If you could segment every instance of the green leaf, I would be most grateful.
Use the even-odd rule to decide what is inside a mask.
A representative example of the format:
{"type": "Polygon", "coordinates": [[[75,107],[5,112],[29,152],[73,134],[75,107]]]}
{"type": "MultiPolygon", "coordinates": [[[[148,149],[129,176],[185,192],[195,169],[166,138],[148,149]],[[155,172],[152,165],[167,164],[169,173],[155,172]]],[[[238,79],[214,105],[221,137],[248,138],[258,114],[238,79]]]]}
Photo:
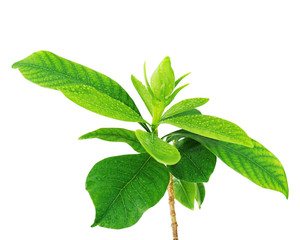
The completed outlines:
{"type": "Polygon", "coordinates": [[[174,99],[179,92],[184,88],[190,84],[186,84],[178,88],[167,98],[165,106],[168,106],[174,99]]]}
{"type": "Polygon", "coordinates": [[[183,205],[188,208],[192,210],[194,209],[195,190],[195,184],[193,183],[183,181],[178,179],[174,177],[173,179],[173,183],[174,189],[175,199],[181,203],[183,205]]]}
{"type": "Polygon", "coordinates": [[[146,151],[155,159],[159,162],[168,164],[169,165],[176,164],[180,159],[180,155],[177,149],[173,146],[159,138],[153,133],[148,133],[141,130],[136,130],[136,135],[138,139],[146,151]]]}
{"type": "Polygon", "coordinates": [[[140,122],[145,122],[142,118],[134,102],[124,89],[116,82],[108,77],[89,68],[58,56],[48,51],[39,51],[20,61],[13,64],[12,68],[18,68],[25,78],[43,87],[49,88],[61,91],[65,96],[77,104],[93,112],[112,118],[125,121],[140,122]]]}
{"type": "Polygon", "coordinates": [[[137,79],[132,75],[131,74],[131,79],[134,86],[136,90],[139,94],[146,106],[151,115],[152,115],[152,103],[151,96],[146,87],[137,79]]]}
{"type": "Polygon", "coordinates": [[[136,151],[141,153],[145,153],[146,151],[145,150],[140,143],[136,136],[134,131],[129,130],[121,128],[100,128],[100,129],[90,132],[84,135],[79,138],[80,140],[85,139],[97,138],[100,139],[113,142],[123,142],[128,144],[136,151]]]}
{"type": "Polygon", "coordinates": [[[251,140],[243,130],[235,124],[223,119],[211,116],[205,115],[189,115],[187,116],[173,117],[160,122],[163,123],[167,123],[183,129],[203,136],[215,139],[233,143],[251,147],[253,146],[251,140]]]}
{"type": "Polygon", "coordinates": [[[86,188],[91,197],[96,209],[96,216],[92,228],[97,225],[108,228],[119,229],[129,227],[135,224],[141,217],[145,211],[155,205],[163,196],[167,188],[169,181],[169,174],[166,167],[153,159],[147,154],[138,154],[136,155],[126,155],[107,158],[99,162],[93,167],[88,175],[86,182],[86,188]]]}
{"type": "Polygon", "coordinates": [[[162,117],[162,119],[165,119],[175,115],[186,111],[191,110],[195,108],[203,105],[209,101],[209,99],[207,98],[190,98],[192,99],[188,99],[181,101],[178,103],[174,105],[169,109],[166,111],[162,117]]]}
{"type": "Polygon", "coordinates": [[[188,72],[190,73],[185,74],[175,81],[175,88],[181,81],[182,80],[192,72],[188,72]]]}
{"type": "Polygon", "coordinates": [[[200,142],[225,163],[230,167],[256,184],[264,188],[275,190],[284,194],[288,199],[289,190],[286,175],[283,167],[279,160],[267,149],[263,145],[252,139],[253,148],[250,148],[235,144],[211,139],[181,130],[171,134],[174,135],[178,135],[188,137],[200,142]]]}
{"type": "Polygon", "coordinates": [[[209,179],[215,168],[216,162],[216,156],[213,154],[198,142],[194,140],[190,139],[185,139],[176,143],[175,145],[180,153],[182,159],[176,164],[168,167],[168,168],[172,175],[179,179],[184,181],[197,183],[202,182],[208,182],[209,179]]]}
{"type": "Polygon", "coordinates": [[[153,73],[151,77],[151,88],[155,96],[158,100],[164,101],[166,97],[167,97],[172,93],[175,86],[175,78],[173,70],[171,66],[171,62],[169,57],[165,57],[153,73]]]}
{"type": "Polygon", "coordinates": [[[205,197],[205,188],[203,183],[195,183],[195,200],[197,201],[199,209],[200,209],[205,197]]]}

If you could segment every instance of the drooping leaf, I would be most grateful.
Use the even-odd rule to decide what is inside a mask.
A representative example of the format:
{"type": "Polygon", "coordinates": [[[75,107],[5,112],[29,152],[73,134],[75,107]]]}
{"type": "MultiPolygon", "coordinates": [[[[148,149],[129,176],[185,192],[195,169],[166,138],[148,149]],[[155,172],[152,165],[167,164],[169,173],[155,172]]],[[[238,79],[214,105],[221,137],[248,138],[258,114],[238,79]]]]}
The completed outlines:
{"type": "Polygon", "coordinates": [[[166,111],[162,117],[162,119],[165,119],[175,115],[181,113],[191,110],[192,110],[197,107],[201,106],[208,102],[209,99],[207,98],[192,98],[190,99],[186,99],[174,105],[169,109],[166,111]]]}
{"type": "Polygon", "coordinates": [[[138,221],[145,211],[155,205],[163,196],[167,188],[169,181],[169,174],[166,167],[153,159],[147,154],[136,154],[134,155],[126,155],[107,158],[99,162],[93,167],[88,175],[86,182],[86,188],[92,199],[96,209],[96,216],[92,228],[97,225],[108,228],[119,229],[129,227],[133,225],[138,221]]]}
{"type": "Polygon", "coordinates": [[[175,81],[175,88],[181,81],[182,80],[192,72],[187,73],[185,74],[175,81]]]}
{"type": "Polygon", "coordinates": [[[173,146],[159,138],[153,133],[148,133],[141,130],[136,130],[136,135],[138,139],[146,151],[155,159],[159,162],[168,164],[169,165],[176,164],[180,159],[180,155],[177,149],[173,146]]]}
{"type": "Polygon", "coordinates": [[[195,183],[195,200],[197,201],[199,209],[200,209],[205,197],[205,188],[203,183],[195,183]]]}
{"type": "Polygon", "coordinates": [[[20,61],[13,64],[12,68],[18,68],[25,78],[43,87],[49,88],[61,91],[65,96],[77,104],[89,110],[102,115],[119,120],[137,122],[145,122],[142,118],[134,102],[125,90],[116,82],[108,77],[89,68],[58,56],[48,51],[39,51],[20,61]]]}
{"type": "Polygon", "coordinates": [[[167,123],[183,129],[203,136],[232,143],[243,145],[248,147],[252,147],[253,145],[251,140],[243,130],[235,124],[223,119],[211,116],[205,115],[187,115],[189,116],[184,116],[168,118],[160,123],[167,123]]]}
{"type": "Polygon", "coordinates": [[[216,163],[216,156],[213,154],[198,142],[194,140],[190,139],[185,139],[176,143],[175,145],[180,153],[182,159],[178,163],[174,165],[168,166],[169,171],[177,178],[184,181],[197,183],[202,182],[208,182],[209,179],[214,170],[216,163]]]}
{"type": "Polygon", "coordinates": [[[133,84],[135,88],[139,94],[146,106],[151,115],[152,115],[152,103],[151,96],[149,92],[145,86],[137,79],[132,75],[131,78],[133,84]]]}
{"type": "Polygon", "coordinates": [[[198,141],[206,147],[226,164],[230,167],[256,184],[264,188],[275,190],[284,194],[288,198],[289,189],[285,172],[282,165],[275,155],[258,142],[252,139],[253,148],[249,148],[244,146],[221,141],[216,140],[200,136],[186,131],[180,130],[171,134],[173,135],[178,135],[194,139],[194,140],[198,141]]]}
{"type": "Polygon", "coordinates": [[[134,131],[129,130],[121,128],[101,128],[94,131],[88,133],[84,135],[79,138],[80,140],[85,139],[96,138],[108,141],[115,142],[123,142],[128,144],[136,151],[141,153],[145,153],[146,151],[145,150],[140,143],[136,136],[134,131]]]}
{"type": "Polygon", "coordinates": [[[184,88],[190,84],[186,84],[174,90],[174,92],[168,97],[166,101],[165,106],[168,106],[174,99],[179,92],[184,88]]]}
{"type": "Polygon", "coordinates": [[[183,205],[188,208],[192,210],[194,209],[195,191],[195,183],[192,183],[188,182],[175,178],[173,178],[173,182],[175,198],[177,200],[183,205]]]}
{"type": "Polygon", "coordinates": [[[171,66],[171,62],[169,57],[165,57],[153,73],[151,77],[151,88],[154,94],[157,99],[162,101],[172,93],[175,86],[175,78],[173,70],[171,66]]]}

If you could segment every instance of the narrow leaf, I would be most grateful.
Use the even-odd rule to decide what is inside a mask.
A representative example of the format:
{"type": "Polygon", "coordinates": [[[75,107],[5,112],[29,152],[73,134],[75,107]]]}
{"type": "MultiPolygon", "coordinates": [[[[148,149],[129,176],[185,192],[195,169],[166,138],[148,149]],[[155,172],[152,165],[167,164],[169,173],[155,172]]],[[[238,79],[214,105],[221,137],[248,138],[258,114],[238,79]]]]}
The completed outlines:
{"type": "Polygon", "coordinates": [[[216,156],[198,142],[194,140],[190,139],[185,139],[176,143],[175,145],[180,153],[182,159],[176,164],[168,167],[168,168],[172,175],[181,180],[197,183],[202,182],[208,182],[209,179],[215,168],[216,162],[216,156]]]}
{"type": "Polygon", "coordinates": [[[188,99],[181,101],[178,103],[174,105],[169,109],[166,111],[162,117],[162,119],[168,118],[175,115],[186,111],[191,110],[195,108],[203,105],[208,102],[209,99],[207,98],[190,98],[192,99],[188,99]]]}
{"type": "Polygon", "coordinates": [[[182,80],[192,72],[187,73],[185,74],[175,81],[175,88],[181,81],[182,80]]]}
{"type": "Polygon", "coordinates": [[[193,183],[183,181],[176,178],[173,178],[173,184],[174,188],[175,198],[177,200],[183,205],[188,208],[192,210],[194,209],[195,191],[195,184],[193,183]]]}
{"type": "Polygon", "coordinates": [[[178,135],[191,138],[201,143],[230,167],[256,184],[264,188],[275,190],[284,194],[288,198],[289,189],[285,172],[283,167],[279,160],[267,149],[263,145],[252,139],[253,148],[250,148],[239,145],[207,138],[182,130],[171,134],[174,135],[178,135]]]}
{"type": "Polygon", "coordinates": [[[163,196],[167,188],[169,181],[169,174],[165,166],[152,159],[148,154],[138,154],[136,155],[126,155],[107,158],[99,162],[93,167],[88,175],[86,182],[86,188],[90,195],[96,209],[96,216],[92,228],[97,225],[108,228],[119,229],[129,227],[135,224],[141,217],[145,211],[155,205],[163,196]]]}
{"type": "Polygon", "coordinates": [[[199,209],[200,209],[205,197],[205,188],[203,183],[195,183],[195,188],[196,186],[195,193],[195,200],[197,201],[199,209]]]}
{"type": "Polygon", "coordinates": [[[166,105],[164,106],[168,106],[174,99],[179,92],[184,88],[190,84],[186,84],[180,87],[175,90],[174,91],[167,99],[166,101],[166,105]]]}
{"type": "Polygon", "coordinates": [[[176,164],[180,159],[180,154],[176,148],[168,143],[159,138],[154,134],[152,133],[148,133],[141,130],[136,130],[136,135],[138,139],[146,151],[155,159],[159,162],[168,164],[169,165],[176,164]]]}
{"type": "Polygon", "coordinates": [[[97,138],[100,139],[113,142],[123,142],[128,144],[136,151],[142,153],[146,152],[144,148],[142,146],[136,136],[134,131],[129,130],[121,128],[100,128],[100,129],[90,132],[84,135],[79,138],[80,140],[85,139],[97,138]]]}
{"type": "Polygon", "coordinates": [[[151,115],[152,115],[152,105],[151,96],[146,87],[137,79],[132,75],[131,74],[131,79],[134,86],[136,90],[139,94],[146,106],[151,115]]]}
{"type": "Polygon", "coordinates": [[[173,117],[162,121],[162,123],[167,123],[183,129],[203,136],[215,139],[242,145],[249,147],[253,146],[251,140],[243,130],[235,124],[223,119],[211,116],[205,115],[187,115],[189,116],[173,117]]]}
{"type": "Polygon", "coordinates": [[[59,90],[71,100],[77,104],[93,112],[109,117],[120,120],[138,122],[145,122],[142,118],[134,102],[125,90],[116,82],[108,77],[89,68],[58,56],[48,51],[39,51],[20,61],[13,64],[12,68],[18,68],[25,78],[43,87],[59,90]]]}

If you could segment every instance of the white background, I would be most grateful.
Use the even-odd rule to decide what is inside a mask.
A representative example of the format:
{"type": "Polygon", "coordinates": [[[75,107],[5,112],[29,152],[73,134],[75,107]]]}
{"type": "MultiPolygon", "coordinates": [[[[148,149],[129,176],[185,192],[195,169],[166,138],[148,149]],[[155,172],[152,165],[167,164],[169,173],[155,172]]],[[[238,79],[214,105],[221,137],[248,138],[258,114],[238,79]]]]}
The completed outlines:
{"type": "MultiPolygon", "coordinates": [[[[134,153],[127,145],[96,140],[77,141],[80,135],[101,127],[125,127],[133,130],[139,125],[109,119],[83,109],[68,100],[59,92],[39,87],[24,79],[18,71],[11,69],[11,64],[39,50],[48,50],[66,58],[90,67],[107,75],[119,82],[130,94],[141,109],[145,117],[149,119],[149,115],[131,84],[130,76],[133,72],[141,80],[143,61],[147,61],[149,76],[164,56],[169,55],[177,78],[188,71],[193,73],[183,81],[191,85],[180,93],[176,101],[191,97],[209,97],[211,101],[201,108],[203,113],[218,116],[238,124],[252,137],[267,147],[280,159],[287,173],[290,191],[289,201],[280,193],[259,187],[218,161],[215,171],[206,187],[207,195],[201,211],[191,211],[176,203],[180,240],[197,239],[292,239],[299,240],[300,208],[299,109],[300,99],[299,95],[300,33],[300,1],[255,0],[185,1],[132,1],[128,0],[116,1],[28,1],[3,1],[0,7],[1,39],[0,49],[1,87],[0,92],[1,120],[0,183],[1,187],[0,208],[0,239],[6,240],[101,239],[172,239],[166,195],[155,207],[147,211],[138,223],[131,228],[120,230],[105,229],[100,227],[90,228],[94,217],[93,205],[85,188],[85,178],[92,166],[107,156],[134,153]]],[[[165,126],[161,134],[174,128],[165,126]]]]}

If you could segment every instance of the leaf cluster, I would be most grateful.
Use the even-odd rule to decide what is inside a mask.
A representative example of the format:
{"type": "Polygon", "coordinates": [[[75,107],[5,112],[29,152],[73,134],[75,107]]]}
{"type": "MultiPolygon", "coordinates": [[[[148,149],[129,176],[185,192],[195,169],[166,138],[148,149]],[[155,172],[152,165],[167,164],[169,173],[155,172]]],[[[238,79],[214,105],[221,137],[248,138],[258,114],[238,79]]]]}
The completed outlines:
{"type": "Polygon", "coordinates": [[[59,90],[69,99],[80,106],[101,115],[123,121],[136,122],[145,130],[138,129],[134,131],[121,128],[102,128],[83,135],[79,139],[97,138],[102,140],[114,142],[124,142],[131,146],[138,154],[116,156],[104,159],[94,165],[87,177],[86,188],[90,195],[96,210],[96,217],[92,226],[99,226],[117,229],[129,227],[136,223],[146,210],[158,203],[165,193],[171,176],[174,182],[175,198],[189,209],[194,209],[195,199],[200,209],[204,200],[205,192],[204,183],[208,182],[215,168],[217,158],[221,160],[231,168],[261,187],[278,191],[282,193],[288,198],[288,185],[284,169],[279,160],[261,144],[251,138],[236,124],[220,118],[202,114],[197,108],[208,102],[208,98],[193,98],[182,100],[168,108],[177,95],[187,84],[178,86],[189,73],[184,75],[176,80],[169,56],[164,58],[152,74],[149,83],[144,63],[144,71],[145,85],[132,74],[131,81],[145,104],[152,117],[151,124],[144,119],[133,100],[125,90],[115,81],[105,75],[77,63],[73,62],[47,51],[39,51],[14,64],[12,68],[18,68],[26,79],[43,87],[59,90]],[[163,124],[170,124],[180,129],[163,137],[158,136],[158,127],[163,124]]]}

